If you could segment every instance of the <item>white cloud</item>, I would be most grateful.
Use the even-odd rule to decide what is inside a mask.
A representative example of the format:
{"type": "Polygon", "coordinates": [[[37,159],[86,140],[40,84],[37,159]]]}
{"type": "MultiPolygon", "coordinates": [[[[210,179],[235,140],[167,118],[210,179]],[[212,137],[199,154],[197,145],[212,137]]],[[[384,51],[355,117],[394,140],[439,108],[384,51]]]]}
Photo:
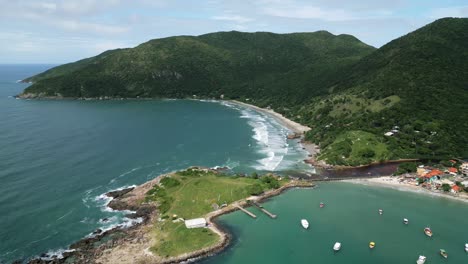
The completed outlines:
{"type": "Polygon", "coordinates": [[[94,23],[81,22],[72,20],[58,20],[60,21],[53,21],[54,25],[55,25],[69,31],[88,31],[97,33],[102,34],[120,34],[129,31],[129,27],[125,26],[117,26],[109,25],[94,23]],[[58,22],[58,24],[54,24],[57,23],[58,22]]]}
{"type": "Polygon", "coordinates": [[[319,7],[311,6],[277,6],[275,7],[265,7],[263,10],[264,13],[271,16],[283,17],[288,18],[311,19],[318,19],[326,21],[343,21],[357,19],[353,14],[341,9],[324,9],[319,7]]]}
{"type": "Polygon", "coordinates": [[[444,17],[468,17],[468,5],[466,6],[460,6],[452,7],[438,8],[434,9],[429,13],[429,17],[432,18],[436,19],[444,17]]]}
{"type": "Polygon", "coordinates": [[[212,17],[212,19],[217,20],[230,21],[238,23],[245,23],[253,21],[253,19],[247,17],[236,15],[224,15],[220,16],[216,16],[212,17]]]}

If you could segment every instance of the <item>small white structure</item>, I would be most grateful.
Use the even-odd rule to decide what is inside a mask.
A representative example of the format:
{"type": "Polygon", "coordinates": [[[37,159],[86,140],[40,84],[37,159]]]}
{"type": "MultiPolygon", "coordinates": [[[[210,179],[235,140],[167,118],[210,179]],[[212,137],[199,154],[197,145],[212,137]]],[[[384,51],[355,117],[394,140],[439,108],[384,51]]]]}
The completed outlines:
{"type": "Polygon", "coordinates": [[[390,131],[383,134],[386,136],[393,136],[394,133],[390,131]]]}
{"type": "Polygon", "coordinates": [[[203,218],[197,218],[193,219],[187,220],[185,222],[185,226],[188,228],[199,228],[206,227],[207,223],[205,219],[203,218]]]}

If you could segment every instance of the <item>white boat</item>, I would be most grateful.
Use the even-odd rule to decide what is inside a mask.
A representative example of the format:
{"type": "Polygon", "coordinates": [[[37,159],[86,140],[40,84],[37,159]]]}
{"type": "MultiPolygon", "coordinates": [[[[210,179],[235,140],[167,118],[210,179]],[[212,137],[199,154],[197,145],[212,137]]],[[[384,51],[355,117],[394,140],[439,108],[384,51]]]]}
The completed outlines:
{"type": "Polygon", "coordinates": [[[341,243],[340,242],[336,242],[333,247],[334,251],[339,251],[341,248],[341,243]]]}
{"type": "Polygon", "coordinates": [[[418,264],[424,264],[426,260],[426,257],[421,255],[422,256],[419,256],[418,260],[415,262],[418,264]]]}
{"type": "Polygon", "coordinates": [[[409,222],[410,221],[406,218],[404,218],[403,221],[403,223],[407,225],[409,222]]]}
{"type": "Polygon", "coordinates": [[[301,222],[301,226],[302,224],[303,228],[308,229],[309,225],[309,223],[306,219],[302,219],[301,222]]]}
{"type": "Polygon", "coordinates": [[[381,216],[383,214],[383,210],[381,209],[378,210],[378,211],[381,216]]]}
{"type": "Polygon", "coordinates": [[[468,243],[466,243],[465,246],[465,251],[468,252],[468,243]]]}

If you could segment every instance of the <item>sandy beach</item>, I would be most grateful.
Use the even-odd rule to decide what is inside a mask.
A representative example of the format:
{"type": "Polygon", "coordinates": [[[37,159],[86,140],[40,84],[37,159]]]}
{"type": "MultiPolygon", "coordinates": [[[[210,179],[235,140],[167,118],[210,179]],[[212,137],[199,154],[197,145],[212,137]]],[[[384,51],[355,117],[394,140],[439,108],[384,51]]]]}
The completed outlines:
{"type": "Polygon", "coordinates": [[[468,203],[468,195],[465,193],[452,194],[452,193],[437,192],[426,189],[420,186],[416,186],[415,183],[403,180],[401,177],[389,176],[384,176],[384,177],[360,179],[343,180],[343,182],[347,182],[355,184],[359,184],[379,187],[390,188],[401,191],[407,191],[416,193],[421,194],[450,199],[464,202],[468,203]]]}
{"type": "Polygon", "coordinates": [[[257,107],[257,106],[238,101],[234,100],[230,100],[230,102],[244,106],[269,115],[272,116],[282,124],[292,131],[299,134],[303,134],[303,133],[308,131],[312,129],[311,128],[303,125],[291,120],[276,112],[274,110],[257,107]]]}

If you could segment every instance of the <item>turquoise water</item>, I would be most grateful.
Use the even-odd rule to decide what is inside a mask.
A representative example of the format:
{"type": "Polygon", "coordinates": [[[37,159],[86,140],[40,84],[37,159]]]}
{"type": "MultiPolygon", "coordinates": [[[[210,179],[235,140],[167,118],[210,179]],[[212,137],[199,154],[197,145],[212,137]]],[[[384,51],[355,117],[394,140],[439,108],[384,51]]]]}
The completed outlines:
{"type": "Polygon", "coordinates": [[[234,241],[231,247],[221,254],[202,262],[206,264],[223,263],[356,263],[364,264],[369,263],[414,263],[420,254],[428,258],[427,263],[468,263],[468,254],[464,250],[464,244],[468,242],[468,208],[466,203],[431,196],[388,189],[357,185],[349,183],[325,183],[314,189],[293,189],[264,203],[265,208],[278,215],[277,219],[272,220],[255,208],[248,208],[259,217],[254,220],[240,211],[220,217],[219,222],[234,234],[234,241]],[[427,238],[423,232],[424,226],[430,226],[435,234],[432,238],[427,238]],[[332,247],[337,240],[343,244],[340,252],[334,254],[332,247]],[[308,219],[310,226],[308,230],[304,230],[300,224],[302,218],[308,219]],[[449,257],[446,261],[438,254],[441,247],[448,252],[449,257]],[[370,241],[376,242],[376,246],[372,251],[367,247],[370,241]],[[409,218],[410,224],[405,226],[402,222],[402,218],[409,218]],[[321,201],[327,205],[323,208],[318,208],[321,201]],[[379,207],[385,211],[383,215],[378,214],[379,207]]]}
{"type": "Polygon", "coordinates": [[[12,97],[28,86],[15,81],[52,67],[48,65],[0,65],[0,211],[0,263],[29,258],[44,252],[60,252],[73,242],[88,235],[97,228],[110,228],[117,225],[132,225],[131,221],[105,207],[107,200],[101,196],[105,192],[126,186],[140,184],[161,174],[194,165],[207,166],[227,166],[236,172],[249,173],[255,170],[277,171],[294,169],[311,170],[300,161],[306,156],[295,141],[288,141],[284,138],[288,131],[269,117],[247,109],[224,103],[180,100],[134,101],[82,101],[18,100],[12,97]],[[102,218],[110,218],[110,222],[102,223],[102,218]]]}

